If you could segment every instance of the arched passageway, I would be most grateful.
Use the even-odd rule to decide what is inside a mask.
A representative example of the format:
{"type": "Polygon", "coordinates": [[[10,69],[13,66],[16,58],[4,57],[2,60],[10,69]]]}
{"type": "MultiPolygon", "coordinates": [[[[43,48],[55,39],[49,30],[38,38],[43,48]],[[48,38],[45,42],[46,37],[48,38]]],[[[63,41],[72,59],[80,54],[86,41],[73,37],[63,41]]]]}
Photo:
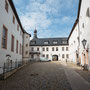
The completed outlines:
{"type": "Polygon", "coordinates": [[[53,55],[52,57],[52,61],[58,61],[58,55],[53,55]]]}

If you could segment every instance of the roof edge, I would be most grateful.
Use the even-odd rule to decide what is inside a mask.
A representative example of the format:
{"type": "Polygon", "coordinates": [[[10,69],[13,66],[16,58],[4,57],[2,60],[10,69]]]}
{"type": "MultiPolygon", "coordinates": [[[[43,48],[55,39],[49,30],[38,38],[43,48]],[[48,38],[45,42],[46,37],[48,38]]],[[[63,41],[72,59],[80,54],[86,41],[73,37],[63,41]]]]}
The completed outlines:
{"type": "Polygon", "coordinates": [[[22,33],[26,33],[30,35],[31,38],[31,34],[27,33],[24,29],[22,25],[17,12],[14,4],[12,0],[8,0],[9,3],[13,11],[13,13],[14,13],[17,20],[20,26],[22,31],[24,32],[22,33]]]}
{"type": "Polygon", "coordinates": [[[69,40],[69,39],[75,28],[79,20],[77,18],[73,26],[71,31],[67,40],[69,40]]]}
{"type": "Polygon", "coordinates": [[[68,39],[68,41],[70,37],[74,30],[74,29],[79,21],[80,12],[82,0],[79,0],[78,10],[77,19],[76,19],[71,31],[69,35],[68,39]]]}

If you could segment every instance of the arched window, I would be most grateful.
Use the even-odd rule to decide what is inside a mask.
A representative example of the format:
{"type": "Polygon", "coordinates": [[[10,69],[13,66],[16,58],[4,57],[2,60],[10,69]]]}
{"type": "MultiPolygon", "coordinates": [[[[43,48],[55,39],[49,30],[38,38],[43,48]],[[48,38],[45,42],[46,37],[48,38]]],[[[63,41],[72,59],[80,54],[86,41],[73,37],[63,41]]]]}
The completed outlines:
{"type": "Polygon", "coordinates": [[[90,8],[88,8],[86,14],[87,17],[90,17],[90,8]]]}

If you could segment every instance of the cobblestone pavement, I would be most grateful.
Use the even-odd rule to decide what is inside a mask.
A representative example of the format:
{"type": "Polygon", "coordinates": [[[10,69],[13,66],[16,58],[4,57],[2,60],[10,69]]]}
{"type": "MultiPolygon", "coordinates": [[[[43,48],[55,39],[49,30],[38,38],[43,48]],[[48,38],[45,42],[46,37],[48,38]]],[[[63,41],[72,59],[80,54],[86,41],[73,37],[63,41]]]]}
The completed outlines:
{"type": "MultiPolygon", "coordinates": [[[[63,62],[59,62],[63,65],[62,66],[65,71],[65,73],[70,84],[72,88],[72,90],[90,90],[90,84],[86,79],[85,81],[85,77],[84,79],[79,73],[78,74],[76,70],[79,70],[77,71],[81,70],[82,71],[81,69],[82,68],[76,65],[71,62],[66,63],[62,61],[63,62]]],[[[85,75],[86,78],[88,76],[86,75],[83,73],[81,73],[85,75]]],[[[86,71],[86,73],[87,73],[87,72],[86,71]]]]}
{"type": "Polygon", "coordinates": [[[77,73],[87,81],[90,83],[90,71],[86,71],[81,69],[81,67],[71,63],[67,63],[68,67],[70,67],[74,69],[77,73]]]}
{"type": "Polygon", "coordinates": [[[67,78],[63,69],[62,64],[61,66],[60,62],[38,62],[31,65],[28,65],[23,68],[17,72],[12,76],[8,78],[8,79],[4,81],[0,81],[0,90],[72,90],[69,83],[68,84],[67,78]]]}
{"type": "Polygon", "coordinates": [[[78,73],[86,80],[90,83],[90,71],[85,71],[77,69],[75,71],[78,73]]]}

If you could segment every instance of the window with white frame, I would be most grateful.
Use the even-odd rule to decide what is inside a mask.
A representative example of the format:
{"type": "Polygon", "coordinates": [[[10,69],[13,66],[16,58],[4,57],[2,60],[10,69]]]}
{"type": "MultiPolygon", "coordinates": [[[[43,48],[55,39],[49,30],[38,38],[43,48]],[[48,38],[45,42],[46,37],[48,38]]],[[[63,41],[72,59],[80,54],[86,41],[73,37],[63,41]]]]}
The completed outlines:
{"type": "Polygon", "coordinates": [[[58,51],[58,47],[56,47],[56,51],[58,51]]]}
{"type": "Polygon", "coordinates": [[[49,42],[47,41],[45,41],[44,44],[49,44],[49,42]]]}
{"type": "Polygon", "coordinates": [[[37,51],[39,51],[39,48],[37,48],[37,51]]]}
{"type": "Polygon", "coordinates": [[[64,47],[62,47],[62,51],[64,51],[64,47]]]}
{"type": "Polygon", "coordinates": [[[68,51],[68,47],[66,47],[66,51],[68,51]]]}
{"type": "Polygon", "coordinates": [[[52,47],[52,51],[54,51],[54,47],[52,47]]]}
{"type": "Polygon", "coordinates": [[[31,41],[31,44],[36,44],[36,41],[31,41]]]}
{"type": "Polygon", "coordinates": [[[48,51],[49,50],[47,46],[46,51],[48,51]]]}
{"type": "Polygon", "coordinates": [[[7,35],[8,29],[4,26],[3,25],[2,37],[2,48],[7,49],[7,35]]]}
{"type": "Polygon", "coordinates": [[[46,56],[47,60],[49,57],[48,53],[46,56]]]}
{"type": "Polygon", "coordinates": [[[69,54],[66,54],[66,58],[69,58],[69,54]]]}
{"type": "Polygon", "coordinates": [[[58,44],[58,41],[53,41],[53,44],[58,44]]]}
{"type": "Polygon", "coordinates": [[[61,44],[67,44],[67,41],[65,40],[61,42],[63,43],[61,44]]]}
{"type": "Polygon", "coordinates": [[[65,58],[65,56],[66,55],[62,54],[62,58],[65,58]]]}

